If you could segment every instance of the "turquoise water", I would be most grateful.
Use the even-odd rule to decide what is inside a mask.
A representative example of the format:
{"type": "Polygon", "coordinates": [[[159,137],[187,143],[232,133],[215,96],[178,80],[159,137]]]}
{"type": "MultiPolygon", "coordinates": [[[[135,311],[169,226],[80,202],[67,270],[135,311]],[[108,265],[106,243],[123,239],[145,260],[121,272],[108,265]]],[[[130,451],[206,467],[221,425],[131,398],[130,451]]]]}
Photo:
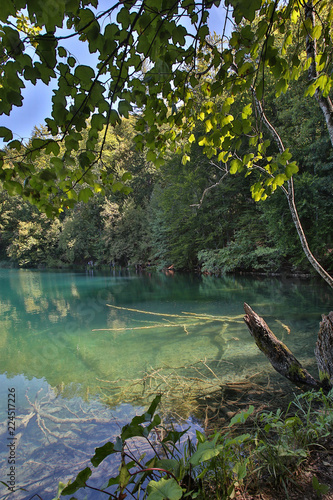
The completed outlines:
{"type": "MultiPolygon", "coordinates": [[[[273,278],[223,277],[153,274],[95,274],[22,270],[0,270],[0,396],[1,436],[5,445],[2,452],[4,466],[0,468],[0,481],[7,475],[7,411],[8,389],[15,389],[16,400],[15,405],[18,441],[16,451],[18,473],[15,486],[28,486],[29,493],[17,492],[10,498],[25,499],[38,492],[44,500],[51,500],[55,495],[58,480],[67,480],[88,461],[95,448],[119,433],[119,428],[148,402],[155,390],[165,391],[165,403],[169,415],[177,414],[185,421],[191,417],[183,396],[176,400],[180,377],[225,382],[238,380],[263,370],[273,371],[255,345],[242,319],[244,302],[248,303],[258,314],[262,315],[275,334],[286,342],[300,361],[316,376],[313,353],[321,315],[333,309],[331,290],[324,284],[313,282],[298,282],[273,278]],[[77,465],[70,470],[66,467],[66,459],[77,465]],[[174,391],[174,397],[167,396],[174,391]]],[[[6,488],[0,484],[0,494],[7,494],[6,488]]]]}

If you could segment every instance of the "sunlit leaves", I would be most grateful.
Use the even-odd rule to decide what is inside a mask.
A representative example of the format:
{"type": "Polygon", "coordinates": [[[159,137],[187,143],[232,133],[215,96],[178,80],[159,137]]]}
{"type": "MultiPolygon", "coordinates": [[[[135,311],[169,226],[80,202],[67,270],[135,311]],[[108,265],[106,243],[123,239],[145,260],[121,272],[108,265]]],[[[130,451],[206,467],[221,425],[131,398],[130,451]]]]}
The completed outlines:
{"type": "Polygon", "coordinates": [[[183,495],[183,491],[175,479],[172,478],[170,479],[163,478],[158,481],[151,480],[147,488],[148,494],[148,500],[161,500],[165,498],[169,498],[175,500],[181,499],[183,495]]]}
{"type": "Polygon", "coordinates": [[[285,174],[288,179],[292,177],[293,175],[297,173],[299,169],[295,161],[291,163],[287,164],[285,170],[285,174]]]}
{"type": "Polygon", "coordinates": [[[230,163],[230,172],[231,174],[235,174],[240,171],[244,168],[243,162],[239,159],[233,159],[230,163]]]}
{"type": "Polygon", "coordinates": [[[320,90],[324,97],[328,96],[333,84],[333,80],[331,76],[329,76],[326,74],[322,74],[312,83],[311,84],[306,91],[305,95],[311,96],[311,97],[316,93],[317,89],[320,90]]]}
{"type": "Polygon", "coordinates": [[[265,189],[260,182],[256,182],[258,183],[253,184],[250,189],[251,189],[252,196],[254,200],[254,201],[259,202],[257,201],[263,200],[267,198],[267,196],[265,193],[265,189]]]}

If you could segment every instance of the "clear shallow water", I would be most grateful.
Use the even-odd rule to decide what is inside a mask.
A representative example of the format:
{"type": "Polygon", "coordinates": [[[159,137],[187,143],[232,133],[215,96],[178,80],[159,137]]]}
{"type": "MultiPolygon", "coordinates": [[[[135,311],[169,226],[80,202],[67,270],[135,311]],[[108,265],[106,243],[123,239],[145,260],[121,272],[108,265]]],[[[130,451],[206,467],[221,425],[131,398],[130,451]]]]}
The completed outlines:
{"type": "MultiPolygon", "coordinates": [[[[45,272],[25,270],[0,270],[0,421],[3,441],[0,480],[7,474],[7,388],[15,388],[17,424],[21,435],[16,451],[19,474],[15,486],[29,486],[29,494],[21,492],[10,496],[19,499],[30,498],[36,491],[46,500],[51,500],[55,495],[58,480],[67,480],[84,467],[93,450],[119,432],[119,426],[123,425],[137,412],[142,410],[142,393],[149,397],[163,381],[161,388],[170,392],[179,374],[192,379],[199,372],[205,377],[215,377],[202,364],[211,369],[222,383],[239,379],[262,370],[270,370],[268,363],[255,345],[242,319],[244,300],[263,317],[277,336],[285,341],[299,359],[315,374],[313,352],[321,315],[333,309],[331,290],[324,285],[313,282],[298,283],[274,278],[223,277],[152,274],[139,275],[121,274],[91,274],[68,272],[45,272]],[[58,422],[44,416],[41,422],[33,413],[34,404],[40,414],[55,416],[58,422]],[[65,469],[65,456],[77,464],[76,471],[65,469]],[[73,417],[81,422],[72,422],[73,417]]],[[[170,413],[174,410],[185,419],[190,417],[175,396],[168,404],[170,413]]],[[[0,495],[7,491],[0,484],[0,495]]]]}

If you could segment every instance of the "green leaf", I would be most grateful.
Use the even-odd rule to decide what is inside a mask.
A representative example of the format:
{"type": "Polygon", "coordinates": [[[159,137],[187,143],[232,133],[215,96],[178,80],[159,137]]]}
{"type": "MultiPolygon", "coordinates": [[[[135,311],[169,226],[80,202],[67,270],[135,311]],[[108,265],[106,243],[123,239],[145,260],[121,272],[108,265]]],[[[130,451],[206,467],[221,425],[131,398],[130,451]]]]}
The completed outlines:
{"type": "Polygon", "coordinates": [[[155,162],[157,156],[156,155],[155,151],[151,150],[150,149],[147,153],[146,158],[147,161],[155,162]]]}
{"type": "Polygon", "coordinates": [[[155,413],[156,409],[159,404],[161,400],[162,395],[157,395],[152,402],[146,413],[144,414],[146,419],[146,421],[151,420],[155,413]]]}
{"type": "Polygon", "coordinates": [[[119,475],[119,484],[121,489],[123,489],[127,486],[131,479],[131,476],[128,470],[128,467],[132,468],[132,464],[122,464],[119,475]]]}
{"type": "Polygon", "coordinates": [[[293,175],[297,173],[299,169],[296,163],[297,162],[292,162],[287,165],[285,169],[285,174],[288,179],[290,179],[292,176],[293,175]]]}
{"type": "Polygon", "coordinates": [[[233,472],[236,474],[238,482],[239,481],[240,481],[246,477],[247,462],[243,463],[237,462],[233,468],[233,472]]]}
{"type": "Polygon", "coordinates": [[[217,445],[217,442],[220,436],[219,434],[216,434],[212,441],[199,442],[197,450],[191,457],[189,461],[192,465],[196,466],[208,460],[211,460],[213,457],[218,456],[223,449],[223,445],[217,445]]]}
{"type": "Polygon", "coordinates": [[[313,488],[319,496],[325,495],[329,492],[330,488],[328,485],[324,484],[319,482],[316,476],[313,476],[312,479],[312,484],[313,488]]]}
{"type": "Polygon", "coordinates": [[[94,456],[91,458],[91,462],[94,467],[96,467],[107,457],[112,454],[119,452],[114,449],[114,443],[108,442],[101,447],[96,448],[94,456]]]}
{"type": "Polygon", "coordinates": [[[118,181],[118,182],[113,183],[112,186],[112,190],[113,192],[122,191],[124,186],[123,183],[122,183],[118,181]]]}
{"type": "Polygon", "coordinates": [[[81,153],[78,158],[80,166],[83,170],[90,166],[94,159],[94,154],[90,151],[85,151],[81,153]]]}
{"type": "Polygon", "coordinates": [[[184,46],[185,44],[185,37],[187,33],[187,32],[184,26],[178,25],[172,32],[172,39],[174,43],[175,44],[179,43],[179,45],[184,46]]]}
{"type": "Polygon", "coordinates": [[[150,481],[147,487],[148,495],[147,500],[166,500],[164,499],[173,500],[180,500],[183,495],[183,491],[175,479],[167,479],[163,478],[158,481],[150,481]]]}
{"type": "Polygon", "coordinates": [[[10,180],[4,182],[4,187],[8,192],[11,196],[20,195],[22,194],[23,189],[22,185],[18,182],[10,180]]]}
{"type": "Polygon", "coordinates": [[[87,467],[77,475],[77,476],[73,483],[69,484],[64,490],[63,488],[61,495],[63,496],[72,494],[82,487],[85,487],[85,484],[88,479],[91,475],[92,473],[91,468],[87,467]]]}
{"type": "Polygon", "coordinates": [[[84,65],[80,65],[75,68],[74,76],[80,80],[80,82],[91,84],[91,82],[95,77],[95,73],[93,69],[89,66],[84,65]]]}
{"type": "Polygon", "coordinates": [[[52,154],[55,156],[57,156],[58,155],[60,151],[60,147],[58,143],[56,141],[50,140],[50,141],[47,145],[45,149],[46,154],[54,153],[52,154]]]}
{"type": "Polygon", "coordinates": [[[58,127],[56,121],[49,118],[46,118],[45,121],[47,124],[48,129],[52,135],[56,136],[58,132],[58,127]]]}
{"type": "Polygon", "coordinates": [[[64,47],[60,46],[59,48],[58,46],[58,53],[59,57],[66,57],[67,55],[67,51],[64,47]]]}
{"type": "Polygon", "coordinates": [[[281,165],[286,165],[287,162],[291,159],[292,155],[289,150],[289,148],[282,153],[278,155],[277,160],[281,165]]]}
{"type": "Polygon", "coordinates": [[[233,425],[238,424],[245,423],[249,416],[253,413],[255,408],[254,407],[253,405],[250,405],[248,409],[249,410],[245,410],[235,415],[231,420],[229,424],[229,428],[230,427],[233,425]]]}
{"type": "Polygon", "coordinates": [[[276,87],[276,97],[278,97],[282,94],[280,93],[286,93],[288,89],[288,81],[282,78],[277,82],[276,87]]]}
{"type": "Polygon", "coordinates": [[[40,71],[35,67],[29,67],[29,66],[25,68],[24,73],[24,78],[31,81],[33,85],[35,85],[37,80],[41,78],[40,71]]]}
{"type": "Polygon", "coordinates": [[[107,120],[105,116],[101,114],[94,114],[91,119],[91,125],[92,129],[95,129],[99,131],[102,131],[107,122],[107,120]]]}
{"type": "Polygon", "coordinates": [[[243,169],[243,162],[239,159],[233,159],[230,164],[230,172],[231,174],[235,174],[243,169]]]}
{"type": "Polygon", "coordinates": [[[213,129],[213,125],[210,119],[209,119],[205,121],[205,129],[206,133],[207,133],[213,129]]]}
{"type": "Polygon", "coordinates": [[[13,139],[13,135],[11,130],[5,127],[1,126],[0,127],[0,137],[2,137],[5,142],[11,141],[13,139]]]}
{"type": "Polygon", "coordinates": [[[54,181],[58,178],[57,177],[56,173],[52,170],[47,168],[47,169],[42,170],[40,174],[39,175],[40,179],[44,181],[45,182],[54,181]]]}
{"type": "Polygon", "coordinates": [[[76,59],[74,57],[70,56],[67,60],[69,66],[73,68],[74,67],[76,63],[76,59]]]}
{"type": "Polygon", "coordinates": [[[22,143],[18,140],[14,140],[10,142],[9,141],[8,147],[11,149],[17,149],[15,150],[20,151],[21,147],[22,147],[22,143]]]}
{"type": "Polygon", "coordinates": [[[78,198],[79,203],[81,201],[83,201],[85,204],[93,195],[93,193],[91,189],[87,187],[87,188],[82,189],[79,193],[78,198]]]}
{"type": "Polygon", "coordinates": [[[190,156],[189,156],[186,154],[185,153],[182,157],[182,161],[181,159],[183,165],[187,164],[186,163],[190,161],[190,156]]]}
{"type": "Polygon", "coordinates": [[[121,182],[126,182],[127,180],[131,180],[132,178],[132,174],[129,172],[125,172],[122,176],[121,180],[123,181],[121,182]]]}
{"type": "Polygon", "coordinates": [[[251,103],[249,104],[243,108],[242,113],[242,117],[243,119],[247,119],[252,113],[252,105],[251,103]]]}
{"type": "Polygon", "coordinates": [[[132,111],[132,107],[130,103],[128,101],[124,100],[123,100],[119,102],[118,107],[119,114],[125,117],[126,118],[128,118],[130,110],[131,111],[132,111]]]}
{"type": "Polygon", "coordinates": [[[119,12],[117,16],[117,22],[122,25],[123,30],[127,30],[127,29],[129,26],[131,21],[130,17],[130,13],[127,7],[123,7],[119,12]]]}
{"type": "Polygon", "coordinates": [[[171,472],[176,476],[178,476],[180,469],[180,461],[175,459],[168,459],[164,458],[166,459],[157,460],[155,467],[162,468],[171,472]]]}
{"type": "Polygon", "coordinates": [[[249,434],[244,434],[237,436],[234,438],[233,438],[226,440],[225,445],[229,447],[231,446],[243,444],[242,443],[245,441],[251,438],[251,435],[249,434]]]}
{"type": "Polygon", "coordinates": [[[57,157],[52,157],[50,161],[53,164],[56,169],[62,169],[64,167],[64,163],[63,160],[57,157]]]}

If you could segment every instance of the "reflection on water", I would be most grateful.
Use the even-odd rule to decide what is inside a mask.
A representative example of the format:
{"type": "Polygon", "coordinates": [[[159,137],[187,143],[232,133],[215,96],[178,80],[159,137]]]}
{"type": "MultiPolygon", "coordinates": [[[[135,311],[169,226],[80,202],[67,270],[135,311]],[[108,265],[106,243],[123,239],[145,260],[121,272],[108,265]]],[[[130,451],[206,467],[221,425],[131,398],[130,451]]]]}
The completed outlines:
{"type": "MultiPolygon", "coordinates": [[[[218,360],[224,359],[236,363],[235,373],[239,372],[239,363],[245,370],[251,370],[250,363],[261,362],[261,358],[242,320],[244,300],[259,313],[263,315],[276,334],[285,339],[300,358],[311,357],[321,314],[329,311],[329,291],[318,285],[284,283],[277,279],[222,278],[185,276],[179,275],[167,277],[162,274],[147,276],[114,276],[40,272],[24,270],[1,270],[0,322],[1,370],[11,376],[23,374],[27,377],[45,378],[47,382],[67,396],[75,395],[99,394],[100,388],[99,379],[112,380],[138,378],[151,369],[166,365],[175,367],[195,362],[199,359],[218,360]],[[203,314],[218,316],[218,320],[204,319],[203,314]],[[152,311],[166,316],[149,315],[139,311],[152,311]]],[[[231,376],[230,369],[225,375],[222,370],[218,376],[231,376]]]]}
{"type": "MultiPolygon", "coordinates": [[[[222,278],[175,275],[112,275],[30,271],[26,270],[0,270],[0,369],[2,374],[1,401],[6,401],[7,384],[15,385],[19,403],[16,415],[28,418],[35,400],[59,419],[69,419],[69,411],[79,419],[84,413],[104,412],[112,428],[101,422],[58,422],[60,429],[54,427],[55,422],[44,417],[45,426],[34,414],[23,428],[19,451],[22,462],[26,459],[31,471],[30,483],[38,482],[38,463],[48,464],[52,487],[63,476],[64,464],[56,468],[51,458],[63,454],[69,457],[69,448],[79,455],[80,440],[74,436],[82,431],[89,455],[94,447],[89,435],[105,441],[115,433],[114,412],[120,421],[136,410],[128,402],[136,403],[144,393],[148,398],[161,388],[168,394],[179,388],[181,375],[184,381],[183,394],[189,394],[190,383],[198,385],[214,377],[220,381],[231,381],[270,367],[256,347],[242,319],[244,300],[265,319],[277,336],[286,342],[300,361],[313,370],[313,353],[320,316],[333,308],[330,288],[318,283],[298,283],[271,278],[226,277],[222,278]],[[56,434],[69,435],[67,440],[60,439],[56,434]],[[46,442],[46,456],[40,454],[46,442]]],[[[175,397],[170,399],[170,405],[186,419],[190,414],[182,395],[182,405],[175,397]]],[[[43,494],[43,500],[53,499],[54,490],[43,494]]],[[[1,404],[1,421],[5,421],[7,408],[1,404]]],[[[25,469],[21,479],[23,484],[30,482],[25,469]]]]}

